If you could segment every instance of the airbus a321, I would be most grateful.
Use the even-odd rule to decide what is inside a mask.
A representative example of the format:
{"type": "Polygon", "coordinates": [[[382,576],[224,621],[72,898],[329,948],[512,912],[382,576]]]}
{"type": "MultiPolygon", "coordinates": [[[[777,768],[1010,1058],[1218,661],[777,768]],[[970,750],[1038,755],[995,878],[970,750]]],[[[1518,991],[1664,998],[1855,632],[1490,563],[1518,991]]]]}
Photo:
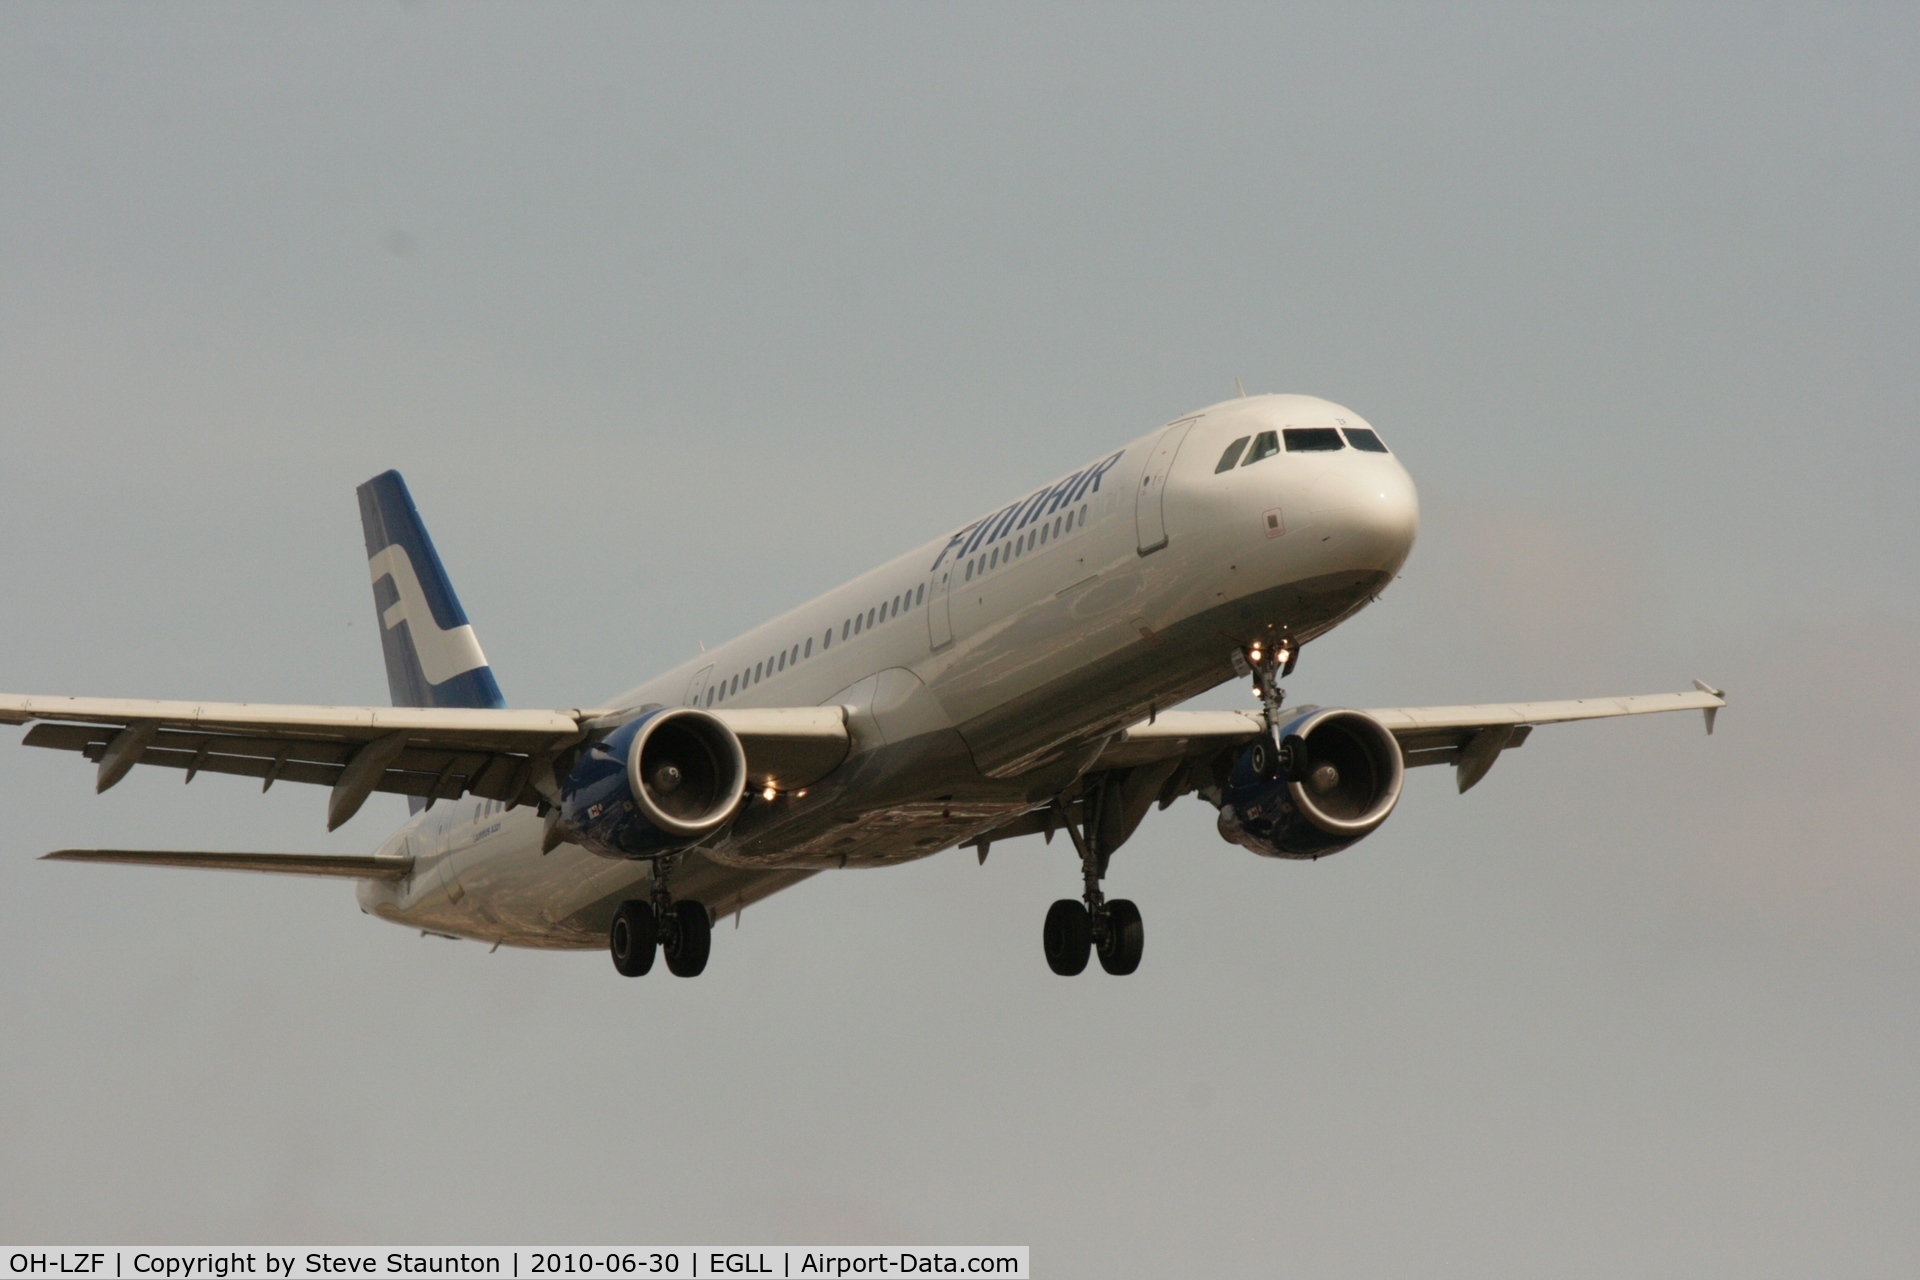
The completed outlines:
{"type": "Polygon", "coordinates": [[[1281,685],[1303,650],[1377,598],[1415,544],[1416,486],[1384,439],[1354,412],[1316,397],[1242,396],[1183,416],[629,691],[579,709],[510,710],[399,473],[377,475],[357,491],[393,707],[328,707],[0,695],[0,721],[29,726],[24,743],[83,754],[103,792],[140,765],[328,788],[326,825],[339,828],[377,791],[408,796],[412,818],[369,854],[63,849],[47,857],[354,878],[365,912],[425,932],[512,946],[609,950],[619,974],[647,974],[658,953],[676,976],[704,971],[714,922],[822,870],[885,866],[1028,835],[1061,836],[1078,857],[1081,891],[1045,911],[1042,950],[1053,973],[1133,973],[1144,955],[1143,917],[1131,900],[1105,896],[1110,861],[1151,811],[1193,793],[1217,810],[1219,835],[1264,858],[1319,859],[1363,840],[1394,812],[1407,768],[1451,764],[1463,792],[1541,724],[1688,709],[1703,711],[1709,733],[1723,694],[1697,681],[1690,691],[1545,703],[1360,709],[1286,705],[1281,685]],[[1229,681],[1250,680],[1260,710],[1180,710],[1183,701],[1229,681]]]}

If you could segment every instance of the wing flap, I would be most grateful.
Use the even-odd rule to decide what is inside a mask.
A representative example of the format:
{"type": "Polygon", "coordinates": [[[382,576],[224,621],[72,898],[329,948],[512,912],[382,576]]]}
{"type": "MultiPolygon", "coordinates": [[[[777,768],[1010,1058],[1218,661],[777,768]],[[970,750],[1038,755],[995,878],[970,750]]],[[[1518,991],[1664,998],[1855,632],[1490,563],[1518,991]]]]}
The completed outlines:
{"type": "Polygon", "coordinates": [[[42,855],[44,860],[143,865],[388,880],[403,879],[412,872],[412,859],[406,857],[246,852],[94,849],[65,849],[42,855]]]}
{"type": "MultiPolygon", "coordinates": [[[[140,764],[185,770],[190,776],[208,773],[326,786],[336,785],[358,744],[288,738],[281,739],[161,730],[140,755],[140,764]]],[[[526,793],[531,769],[526,759],[515,755],[409,746],[381,775],[371,790],[418,797],[454,798],[467,793],[501,801],[534,803],[538,796],[526,793]]],[[[101,761],[117,730],[111,727],[40,722],[28,730],[23,745],[74,751],[93,761],[101,761]]]]}
{"type": "Polygon", "coordinates": [[[1260,714],[1235,711],[1167,711],[1125,729],[1107,744],[1095,766],[1101,768],[1133,767],[1179,756],[1210,754],[1222,748],[1250,741],[1264,730],[1260,714]]]}
{"type": "Polygon", "coordinates": [[[708,712],[739,736],[747,758],[749,774],[755,786],[774,785],[784,789],[809,786],[832,771],[845,759],[851,747],[844,708],[836,705],[814,707],[717,709],[708,712]]]}

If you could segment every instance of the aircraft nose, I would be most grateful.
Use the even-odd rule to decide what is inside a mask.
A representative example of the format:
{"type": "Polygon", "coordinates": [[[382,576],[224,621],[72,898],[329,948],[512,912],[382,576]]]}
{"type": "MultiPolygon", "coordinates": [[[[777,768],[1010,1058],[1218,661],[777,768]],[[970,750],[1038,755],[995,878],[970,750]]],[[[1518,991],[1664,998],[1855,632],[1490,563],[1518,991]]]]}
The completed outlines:
{"type": "Polygon", "coordinates": [[[1395,458],[1354,460],[1358,465],[1333,467],[1316,481],[1308,498],[1313,525],[1335,536],[1346,556],[1365,566],[1396,570],[1411,551],[1418,528],[1418,497],[1412,479],[1395,458]]]}

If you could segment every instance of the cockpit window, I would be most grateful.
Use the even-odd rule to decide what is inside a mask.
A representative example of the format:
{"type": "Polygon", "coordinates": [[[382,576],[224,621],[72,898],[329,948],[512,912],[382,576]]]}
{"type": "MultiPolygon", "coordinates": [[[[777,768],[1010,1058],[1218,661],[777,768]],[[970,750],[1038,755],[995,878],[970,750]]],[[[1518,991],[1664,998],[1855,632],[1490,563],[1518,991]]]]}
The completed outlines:
{"type": "Polygon", "coordinates": [[[1216,474],[1232,469],[1238,461],[1240,456],[1250,437],[1241,437],[1230,444],[1223,453],[1216,467],[1216,474]]]}
{"type": "Polygon", "coordinates": [[[1339,432],[1332,428],[1289,428],[1284,430],[1286,449],[1290,452],[1323,451],[1337,451],[1344,447],[1339,432]]]}
{"type": "Polygon", "coordinates": [[[1279,452],[1279,443],[1275,432],[1269,431],[1257,434],[1242,466],[1249,466],[1279,452]]]}
{"type": "Polygon", "coordinates": [[[1389,452],[1376,433],[1369,428],[1345,428],[1345,433],[1348,443],[1357,450],[1378,453],[1385,453],[1389,452]]]}

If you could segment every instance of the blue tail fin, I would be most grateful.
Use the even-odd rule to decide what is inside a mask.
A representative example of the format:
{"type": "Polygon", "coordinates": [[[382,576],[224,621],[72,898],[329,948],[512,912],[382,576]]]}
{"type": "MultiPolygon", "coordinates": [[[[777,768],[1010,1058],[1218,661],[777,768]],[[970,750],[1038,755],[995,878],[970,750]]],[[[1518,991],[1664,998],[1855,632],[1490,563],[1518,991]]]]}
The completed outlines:
{"type": "Polygon", "coordinates": [[[456,708],[502,708],[506,703],[399,472],[390,470],[357,488],[392,702],[396,706],[456,708]]]}

